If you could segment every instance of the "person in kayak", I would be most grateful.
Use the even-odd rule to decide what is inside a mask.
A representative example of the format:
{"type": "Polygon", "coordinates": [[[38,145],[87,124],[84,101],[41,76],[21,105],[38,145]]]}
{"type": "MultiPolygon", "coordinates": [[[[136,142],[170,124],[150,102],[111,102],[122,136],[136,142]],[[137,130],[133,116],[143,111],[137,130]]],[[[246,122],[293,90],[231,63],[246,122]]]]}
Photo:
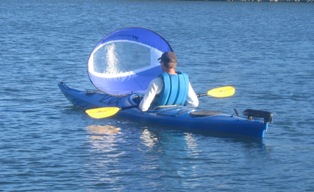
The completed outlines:
{"type": "Polygon", "coordinates": [[[194,107],[198,106],[199,102],[198,98],[191,85],[187,74],[177,71],[176,72],[177,60],[176,56],[174,52],[166,52],[159,58],[163,73],[158,77],[152,80],[149,85],[144,95],[144,96],[139,105],[139,109],[142,111],[147,111],[148,109],[163,105],[185,105],[194,107]]]}

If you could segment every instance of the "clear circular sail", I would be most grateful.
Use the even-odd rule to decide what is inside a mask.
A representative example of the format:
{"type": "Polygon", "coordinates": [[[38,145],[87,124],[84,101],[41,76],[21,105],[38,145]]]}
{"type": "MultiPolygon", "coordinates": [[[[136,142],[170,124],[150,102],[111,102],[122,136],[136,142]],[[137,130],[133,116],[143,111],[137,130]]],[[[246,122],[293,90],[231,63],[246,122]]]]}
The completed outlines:
{"type": "Polygon", "coordinates": [[[158,59],[164,51],[172,51],[171,47],[165,39],[153,31],[143,28],[134,27],[132,28],[126,28],[113,32],[98,43],[90,55],[88,62],[88,71],[89,77],[94,86],[100,90],[112,95],[124,95],[132,92],[143,93],[146,89],[152,79],[158,76],[162,71],[158,59]]]}

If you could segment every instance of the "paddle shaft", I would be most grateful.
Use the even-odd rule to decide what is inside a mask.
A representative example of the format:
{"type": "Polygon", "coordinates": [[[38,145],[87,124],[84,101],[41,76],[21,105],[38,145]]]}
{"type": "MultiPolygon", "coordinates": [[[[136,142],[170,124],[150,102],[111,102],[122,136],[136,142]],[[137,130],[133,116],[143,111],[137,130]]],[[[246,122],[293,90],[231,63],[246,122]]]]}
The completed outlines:
{"type": "MultiPolygon", "coordinates": [[[[121,110],[129,109],[133,108],[137,108],[140,106],[138,105],[131,105],[133,106],[115,107],[103,107],[99,108],[91,109],[86,110],[86,112],[89,116],[97,119],[109,117],[116,114],[117,113],[121,110]]],[[[223,87],[215,88],[208,91],[207,93],[197,94],[197,97],[208,96],[210,96],[218,98],[230,97],[231,96],[235,93],[235,91],[234,87],[230,86],[225,86],[223,87]]]]}
{"type": "Polygon", "coordinates": [[[201,94],[197,94],[197,97],[208,96],[207,93],[203,93],[201,94]]]}
{"type": "MultiPolygon", "coordinates": [[[[120,110],[130,109],[131,108],[136,108],[140,106],[138,105],[131,105],[133,106],[129,106],[121,107],[120,110]]],[[[208,96],[208,94],[207,93],[203,93],[201,94],[197,94],[197,97],[208,96]]]]}
{"type": "MultiPolygon", "coordinates": [[[[134,106],[129,106],[121,107],[121,111],[122,110],[133,108],[136,108],[140,105],[132,105],[134,106]]],[[[202,94],[197,94],[197,97],[207,96],[211,96],[207,93],[200,93],[202,94]]]]}
{"type": "Polygon", "coordinates": [[[121,107],[121,110],[129,109],[132,108],[136,108],[140,106],[138,105],[131,105],[133,106],[129,106],[121,107]]]}

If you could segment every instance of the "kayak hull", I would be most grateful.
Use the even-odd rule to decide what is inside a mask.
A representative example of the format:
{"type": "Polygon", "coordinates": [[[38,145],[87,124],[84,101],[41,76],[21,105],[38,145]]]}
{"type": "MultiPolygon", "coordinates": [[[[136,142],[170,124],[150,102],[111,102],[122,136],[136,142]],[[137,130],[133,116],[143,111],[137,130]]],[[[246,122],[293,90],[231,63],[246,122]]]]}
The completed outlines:
{"type": "Polygon", "coordinates": [[[136,107],[123,110],[123,108],[130,106],[138,105],[139,99],[138,95],[134,94],[123,96],[118,96],[120,97],[110,95],[97,91],[82,91],[70,88],[62,82],[58,84],[58,85],[65,97],[75,106],[85,109],[89,109],[101,107],[117,107],[122,108],[115,116],[115,117],[140,123],[147,124],[161,125],[162,127],[173,128],[189,132],[201,133],[213,135],[226,136],[235,136],[259,138],[263,138],[268,128],[268,122],[264,122],[256,120],[250,120],[246,118],[205,110],[197,110],[199,109],[183,106],[179,106],[161,107],[155,110],[151,110],[146,112],[142,112],[136,107]]]}

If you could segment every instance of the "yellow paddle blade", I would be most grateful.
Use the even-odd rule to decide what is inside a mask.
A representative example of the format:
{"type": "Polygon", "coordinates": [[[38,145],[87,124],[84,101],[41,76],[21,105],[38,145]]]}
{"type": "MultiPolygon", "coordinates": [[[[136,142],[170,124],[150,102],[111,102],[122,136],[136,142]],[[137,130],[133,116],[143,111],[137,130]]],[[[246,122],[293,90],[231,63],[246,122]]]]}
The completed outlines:
{"type": "Polygon", "coordinates": [[[109,117],[114,115],[121,110],[119,109],[121,108],[115,107],[103,107],[101,108],[89,109],[85,111],[89,116],[93,118],[98,119],[109,117]]]}
{"type": "Polygon", "coordinates": [[[220,87],[212,89],[207,92],[207,95],[210,96],[220,98],[229,97],[235,94],[235,88],[232,86],[222,86],[224,87],[220,87]]]}

